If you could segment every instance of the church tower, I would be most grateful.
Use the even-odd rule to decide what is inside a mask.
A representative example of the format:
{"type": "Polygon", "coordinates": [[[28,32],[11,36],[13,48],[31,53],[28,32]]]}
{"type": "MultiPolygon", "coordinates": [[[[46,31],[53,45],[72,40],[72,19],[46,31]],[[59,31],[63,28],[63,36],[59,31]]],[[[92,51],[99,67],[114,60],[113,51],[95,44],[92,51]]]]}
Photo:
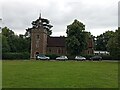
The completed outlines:
{"type": "Polygon", "coordinates": [[[31,58],[35,58],[36,54],[46,54],[47,40],[47,31],[41,27],[42,28],[36,29],[37,28],[32,29],[31,34],[31,58]]]}
{"type": "Polygon", "coordinates": [[[39,17],[36,21],[33,21],[32,24],[33,27],[32,28],[28,28],[27,31],[30,32],[31,42],[31,56],[30,54],[31,58],[36,58],[36,54],[46,54],[47,50],[46,52],[47,48],[47,38],[49,29],[53,26],[49,25],[49,21],[47,19],[41,18],[41,13],[39,17]]]}

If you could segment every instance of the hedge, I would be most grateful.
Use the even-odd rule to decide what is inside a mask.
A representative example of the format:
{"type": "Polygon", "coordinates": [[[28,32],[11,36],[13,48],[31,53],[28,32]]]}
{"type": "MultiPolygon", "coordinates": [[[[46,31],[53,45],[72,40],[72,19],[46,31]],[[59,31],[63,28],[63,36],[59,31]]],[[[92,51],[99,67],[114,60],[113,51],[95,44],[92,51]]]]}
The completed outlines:
{"type": "MultiPolygon", "coordinates": [[[[10,53],[3,53],[2,55],[2,59],[5,60],[21,60],[24,59],[22,60],[26,59],[30,59],[30,53],[28,52],[17,53],[13,53],[9,52],[10,53]]],[[[120,57],[116,57],[109,55],[100,55],[103,59],[104,60],[120,60],[120,57]]],[[[52,54],[46,54],[46,56],[51,57],[49,58],[55,60],[57,56],[58,57],[62,55],[52,54]]],[[[65,55],[67,56],[69,60],[74,60],[75,59],[75,55],[65,55]]],[[[88,60],[89,60],[91,56],[92,57],[96,55],[79,55],[84,57],[88,60]]]]}
{"type": "MultiPolygon", "coordinates": [[[[91,59],[89,58],[95,55],[77,55],[78,56],[82,56],[86,58],[87,60],[91,59]]],[[[67,55],[69,60],[74,60],[76,55],[71,55],[67,55]]]]}
{"type": "Polygon", "coordinates": [[[120,60],[120,57],[116,57],[111,55],[99,55],[101,56],[103,60],[120,60]]]}
{"type": "MultiPolygon", "coordinates": [[[[98,55],[101,56],[103,60],[120,60],[120,57],[116,57],[109,55],[98,55]]],[[[90,60],[91,56],[92,57],[97,55],[90,54],[92,55],[79,55],[77,56],[82,56],[86,58],[88,60],[90,60]]],[[[75,56],[73,55],[67,55],[70,60],[74,60],[75,58],[75,56]]]]}
{"type": "Polygon", "coordinates": [[[5,60],[17,60],[26,59],[30,59],[30,53],[28,52],[17,53],[13,53],[9,52],[11,53],[3,53],[2,55],[2,59],[5,60]]]}
{"type": "Polygon", "coordinates": [[[45,55],[51,58],[49,59],[55,59],[61,55],[53,54],[47,54],[45,55]]]}

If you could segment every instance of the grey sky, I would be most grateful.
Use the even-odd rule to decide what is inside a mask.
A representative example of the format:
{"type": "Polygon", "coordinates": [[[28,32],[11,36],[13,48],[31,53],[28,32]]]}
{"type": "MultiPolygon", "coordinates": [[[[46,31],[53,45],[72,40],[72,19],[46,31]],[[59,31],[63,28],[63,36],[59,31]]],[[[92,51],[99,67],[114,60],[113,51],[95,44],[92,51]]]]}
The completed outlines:
{"type": "Polygon", "coordinates": [[[66,34],[66,26],[72,23],[74,19],[77,19],[86,25],[86,31],[90,31],[95,36],[100,34],[108,30],[113,30],[117,29],[118,23],[118,0],[3,0],[2,2],[1,0],[2,8],[2,15],[0,12],[0,17],[2,17],[3,21],[3,26],[6,26],[13,30],[14,30],[15,33],[20,34],[24,34],[26,29],[29,27],[31,27],[31,22],[39,17],[39,13],[42,12],[42,17],[50,20],[53,26],[52,31],[53,29],[53,36],[67,35],[66,34]]]}

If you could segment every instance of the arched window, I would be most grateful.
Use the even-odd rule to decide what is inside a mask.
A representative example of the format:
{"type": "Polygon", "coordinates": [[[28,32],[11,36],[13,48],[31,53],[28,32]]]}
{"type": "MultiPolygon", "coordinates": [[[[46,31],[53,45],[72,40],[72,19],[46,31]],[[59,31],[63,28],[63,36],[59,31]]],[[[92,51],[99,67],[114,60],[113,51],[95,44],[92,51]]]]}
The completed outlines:
{"type": "Polygon", "coordinates": [[[39,40],[36,40],[36,48],[39,48],[39,40]]]}
{"type": "Polygon", "coordinates": [[[39,54],[39,52],[36,52],[35,55],[37,61],[39,59],[37,58],[39,54]]]}
{"type": "Polygon", "coordinates": [[[36,52],[36,55],[40,53],[38,52],[36,52]]]}
{"type": "Polygon", "coordinates": [[[36,39],[39,39],[41,37],[38,35],[37,34],[36,39]]]}
{"type": "Polygon", "coordinates": [[[60,47],[58,50],[59,55],[61,52],[60,47]]]}
{"type": "Polygon", "coordinates": [[[51,54],[51,49],[49,47],[49,51],[51,54]]]}
{"type": "Polygon", "coordinates": [[[89,55],[89,51],[88,49],[88,53],[89,55]]]}

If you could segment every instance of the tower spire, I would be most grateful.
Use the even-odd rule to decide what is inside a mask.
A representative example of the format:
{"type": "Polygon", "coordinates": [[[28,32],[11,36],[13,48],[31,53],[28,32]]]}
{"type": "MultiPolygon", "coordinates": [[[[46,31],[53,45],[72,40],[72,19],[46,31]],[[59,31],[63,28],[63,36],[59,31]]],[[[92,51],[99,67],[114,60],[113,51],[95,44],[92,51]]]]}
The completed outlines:
{"type": "Polygon", "coordinates": [[[40,10],[39,19],[41,19],[41,12],[40,10]]]}

